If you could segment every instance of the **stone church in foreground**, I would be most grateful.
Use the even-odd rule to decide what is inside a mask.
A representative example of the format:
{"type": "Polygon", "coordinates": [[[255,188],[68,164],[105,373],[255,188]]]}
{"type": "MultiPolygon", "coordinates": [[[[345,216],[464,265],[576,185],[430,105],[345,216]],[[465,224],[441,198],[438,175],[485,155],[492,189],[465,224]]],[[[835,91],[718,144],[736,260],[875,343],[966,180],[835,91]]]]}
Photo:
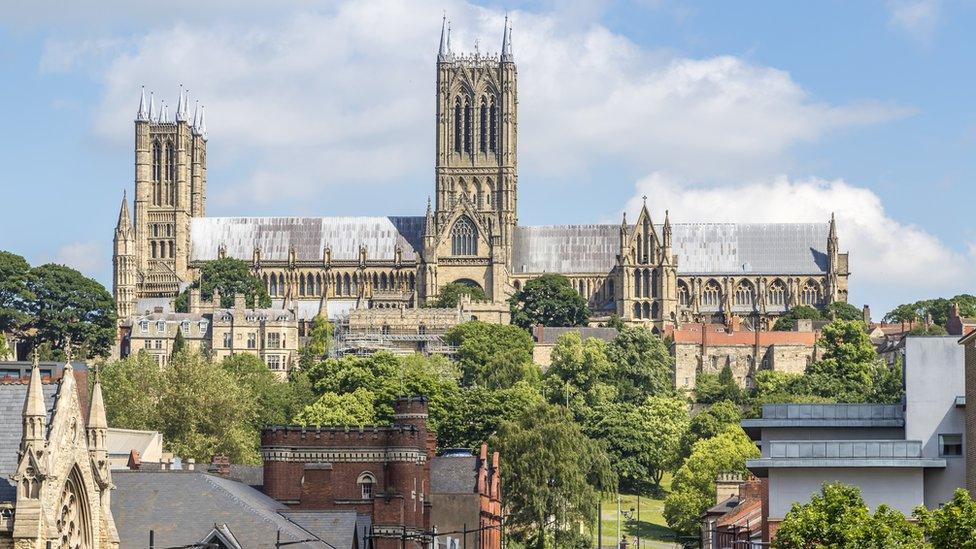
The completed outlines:
{"type": "Polygon", "coordinates": [[[848,298],[848,255],[840,251],[834,219],[822,223],[742,224],[654,220],[645,205],[635,220],[612,224],[525,226],[518,225],[518,121],[517,78],[510,26],[506,23],[500,55],[454,54],[448,28],[443,28],[436,63],[436,150],[433,202],[429,198],[425,215],[409,217],[207,217],[205,213],[207,130],[203,108],[191,110],[182,90],[174,118],[143,95],[135,121],[135,176],[134,219],[124,198],[114,238],[114,292],[120,318],[163,307],[196,276],[203,262],[227,256],[248,261],[277,304],[294,306],[303,320],[323,312],[336,319],[352,309],[416,307],[430,301],[446,283],[459,282],[483,288],[488,301],[470,305],[472,315],[483,320],[507,322],[507,299],[530,279],[545,273],[563,273],[588,301],[596,321],[616,313],[627,322],[659,329],[685,322],[726,322],[734,315],[747,325],[766,329],[777,316],[799,304],[819,307],[848,298]]]}

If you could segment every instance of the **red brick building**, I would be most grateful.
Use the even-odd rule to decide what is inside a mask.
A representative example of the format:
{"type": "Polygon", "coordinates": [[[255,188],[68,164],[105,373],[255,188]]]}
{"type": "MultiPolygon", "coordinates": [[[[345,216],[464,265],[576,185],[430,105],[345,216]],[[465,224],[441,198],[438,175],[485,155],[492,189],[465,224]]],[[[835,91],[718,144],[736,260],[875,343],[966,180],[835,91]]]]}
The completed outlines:
{"type": "Polygon", "coordinates": [[[264,491],[267,495],[295,509],[314,510],[352,510],[371,517],[371,541],[374,549],[422,549],[429,541],[431,499],[429,466],[434,454],[435,440],[426,425],[428,410],[426,397],[400,398],[395,405],[395,425],[359,429],[346,427],[306,428],[295,426],[266,427],[261,436],[264,491]]]}

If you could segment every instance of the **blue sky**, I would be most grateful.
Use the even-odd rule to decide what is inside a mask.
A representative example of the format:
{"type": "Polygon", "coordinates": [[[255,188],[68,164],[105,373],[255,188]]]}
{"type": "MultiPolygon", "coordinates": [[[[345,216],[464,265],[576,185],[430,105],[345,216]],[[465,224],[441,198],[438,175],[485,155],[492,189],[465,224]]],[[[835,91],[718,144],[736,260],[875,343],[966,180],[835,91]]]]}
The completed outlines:
{"type": "Polygon", "coordinates": [[[476,3],[383,0],[318,3],[215,0],[203,6],[181,0],[160,7],[117,0],[103,0],[100,11],[49,1],[5,9],[0,19],[0,103],[5,106],[6,137],[0,151],[3,214],[0,218],[0,248],[23,254],[33,262],[63,261],[109,285],[111,237],[122,191],[132,187],[132,123],[141,84],[175,105],[179,83],[207,107],[209,132],[208,215],[332,215],[421,214],[432,186],[434,61],[442,12],[452,18],[455,50],[497,51],[505,12],[512,17],[520,103],[520,222],[524,224],[616,222],[623,210],[636,211],[643,193],[658,220],[668,208],[674,221],[824,221],[837,212],[842,247],[851,251],[851,302],[870,303],[877,316],[899,302],[970,291],[975,271],[972,182],[976,174],[975,41],[976,2],[724,2],[674,3],[669,1],[476,3]]]}

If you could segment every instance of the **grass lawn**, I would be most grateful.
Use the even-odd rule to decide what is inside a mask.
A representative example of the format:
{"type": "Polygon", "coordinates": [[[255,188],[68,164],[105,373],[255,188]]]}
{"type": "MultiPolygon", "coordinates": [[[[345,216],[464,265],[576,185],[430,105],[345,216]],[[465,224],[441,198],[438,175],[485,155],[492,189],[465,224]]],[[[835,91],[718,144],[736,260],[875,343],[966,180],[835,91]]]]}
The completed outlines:
{"type": "MultiPolygon", "coordinates": [[[[620,494],[620,536],[626,536],[630,548],[639,549],[658,549],[680,547],[674,543],[674,533],[666,524],[663,514],[663,495],[660,500],[644,496],[640,496],[640,522],[637,521],[638,496],[630,494],[620,494]],[[630,519],[626,519],[623,512],[634,509],[630,519]],[[636,544],[636,536],[640,536],[640,548],[636,544]]],[[[617,498],[613,497],[603,501],[601,522],[603,530],[601,547],[609,549],[615,548],[617,541],[617,527],[618,523],[617,506],[617,498]]],[[[671,475],[666,474],[662,481],[665,496],[670,491],[671,475]]],[[[597,537],[594,531],[593,538],[597,537]]]]}

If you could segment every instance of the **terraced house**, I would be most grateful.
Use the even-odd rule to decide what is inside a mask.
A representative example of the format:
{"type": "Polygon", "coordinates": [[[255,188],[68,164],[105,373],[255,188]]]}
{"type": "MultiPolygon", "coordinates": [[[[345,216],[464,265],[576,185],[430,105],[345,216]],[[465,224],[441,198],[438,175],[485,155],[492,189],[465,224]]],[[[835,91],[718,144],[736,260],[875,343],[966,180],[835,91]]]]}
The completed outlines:
{"type": "Polygon", "coordinates": [[[191,110],[182,90],[174,118],[143,94],[135,119],[135,170],[134,219],[124,198],[115,234],[114,289],[120,319],[147,312],[168,301],[197,276],[202,262],[228,256],[249,261],[278,305],[293,304],[302,320],[324,311],[334,318],[354,309],[418,307],[432,299],[446,283],[459,282],[483,289],[488,301],[476,305],[479,320],[507,322],[507,298],[529,280],[544,273],[563,273],[588,301],[597,321],[616,312],[628,323],[643,324],[658,330],[684,322],[727,322],[732,314],[749,326],[764,328],[777,316],[799,304],[819,307],[847,299],[848,255],[841,253],[834,219],[820,223],[773,224],[673,222],[667,214],[655,223],[646,204],[635,221],[595,225],[521,226],[518,222],[518,117],[517,72],[510,27],[507,23],[499,55],[454,53],[448,25],[443,27],[436,62],[436,144],[433,192],[424,215],[361,217],[206,217],[207,131],[203,108],[191,110]]]}

